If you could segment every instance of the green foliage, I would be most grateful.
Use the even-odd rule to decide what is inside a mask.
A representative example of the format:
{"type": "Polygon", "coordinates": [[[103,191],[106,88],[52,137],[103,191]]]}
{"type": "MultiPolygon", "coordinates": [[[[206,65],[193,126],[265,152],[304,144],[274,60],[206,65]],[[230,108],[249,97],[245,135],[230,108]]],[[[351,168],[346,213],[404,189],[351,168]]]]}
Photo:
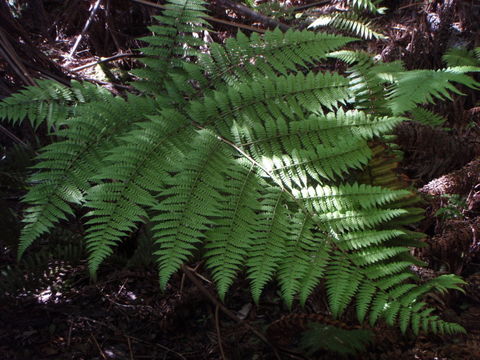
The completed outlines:
{"type": "Polygon", "coordinates": [[[86,83],[82,84],[76,81],[72,81],[71,87],[47,80],[36,80],[36,86],[30,86],[7,98],[0,102],[0,118],[7,120],[14,124],[16,124],[25,119],[29,120],[35,129],[45,120],[48,127],[63,125],[66,119],[74,114],[76,109],[76,104],[87,103],[94,101],[102,101],[104,97],[108,95],[107,91],[94,85],[86,83]]]}
{"type": "Polygon", "coordinates": [[[336,10],[330,13],[319,16],[309,25],[309,28],[319,28],[317,27],[331,28],[353,34],[366,40],[373,39],[382,39],[386,38],[383,34],[376,32],[372,26],[372,22],[365,16],[365,13],[374,14],[383,14],[387,8],[378,8],[376,4],[380,1],[362,0],[344,0],[344,5],[348,6],[347,10],[336,10]]]}
{"type": "Polygon", "coordinates": [[[317,323],[311,323],[309,329],[303,333],[299,346],[310,355],[312,355],[322,350],[326,350],[342,356],[354,355],[365,350],[366,346],[373,341],[373,334],[370,330],[356,329],[349,330],[329,325],[325,325],[317,323]]]}
{"type": "MultiPolygon", "coordinates": [[[[404,71],[401,64],[376,63],[367,53],[333,52],[353,40],[347,37],[305,31],[269,32],[264,37],[239,35],[223,47],[214,43],[200,55],[198,33],[204,26],[202,0],[170,0],[164,13],[156,19],[162,24],[151,29],[159,35],[145,39],[151,46],[146,49],[146,67],[136,72],[145,79],[135,83],[145,94],[124,99],[108,95],[77,103],[55,131],[56,141],[42,149],[30,179],[31,186],[24,200],[28,205],[19,244],[19,258],[35,240],[46,235],[62,219],[72,219],[78,207],[87,209],[85,238],[91,276],[95,278],[102,262],[114,252],[115,247],[144,224],[150,229],[154,243],[149,245],[158,265],[161,288],[182,265],[198,256],[204,257],[222,299],[242,269],[251,282],[252,296],[257,303],[266,284],[277,279],[284,300],[289,306],[298,298],[302,304],[324,278],[331,310],[337,318],[355,301],[359,320],[374,323],[380,318],[406,329],[452,333],[463,330],[460,326],[441,321],[418,298],[435,289],[457,289],[463,282],[457,277],[441,277],[418,286],[409,267],[419,262],[410,255],[410,247],[419,236],[403,227],[419,218],[413,194],[398,187],[387,136],[416,106],[437,98],[449,98],[448,91],[457,92],[451,81],[475,88],[479,85],[465,73],[479,69],[458,67],[437,71],[404,71]],[[329,55],[348,62],[348,74],[314,72],[308,68],[329,55]]],[[[16,109],[8,118],[19,119],[27,113],[16,109]]]]}
{"type": "Polygon", "coordinates": [[[466,201],[461,195],[457,194],[445,194],[441,197],[446,200],[446,204],[438,209],[435,213],[435,216],[441,217],[445,219],[454,218],[463,218],[463,212],[467,207],[466,201]]]}
{"type": "Polygon", "coordinates": [[[365,18],[353,13],[332,13],[334,14],[323,15],[319,17],[309,25],[309,28],[326,27],[332,27],[336,29],[346,31],[367,40],[372,39],[382,39],[386,37],[380,33],[373,30],[371,22],[365,18]]]}
{"type": "Polygon", "coordinates": [[[445,63],[450,67],[461,66],[480,66],[480,47],[474,48],[476,49],[470,51],[465,48],[461,47],[451,48],[444,54],[442,58],[445,63]]]}

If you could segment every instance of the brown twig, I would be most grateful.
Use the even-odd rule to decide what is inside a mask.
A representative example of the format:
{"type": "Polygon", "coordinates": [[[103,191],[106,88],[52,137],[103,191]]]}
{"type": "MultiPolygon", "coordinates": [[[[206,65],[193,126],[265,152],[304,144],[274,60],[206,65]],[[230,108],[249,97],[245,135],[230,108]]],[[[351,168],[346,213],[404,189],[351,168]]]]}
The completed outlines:
{"type": "Polygon", "coordinates": [[[72,69],[70,71],[76,72],[87,68],[95,66],[99,64],[115,60],[120,58],[129,57],[140,57],[142,56],[138,54],[128,53],[120,53],[122,54],[118,54],[108,57],[109,58],[104,58],[97,61],[86,64],[72,69]]]}
{"type": "Polygon", "coordinates": [[[134,357],[132,348],[131,341],[129,336],[126,336],[128,347],[129,348],[130,360],[134,360],[134,357]]]}
{"type": "Polygon", "coordinates": [[[107,358],[105,354],[101,348],[98,342],[92,332],[91,337],[96,345],[102,358],[106,360],[107,358]]]}
{"type": "Polygon", "coordinates": [[[215,309],[215,323],[217,336],[217,340],[221,356],[222,360],[226,360],[226,358],[223,347],[220,329],[219,318],[219,306],[217,305],[215,309]]]}
{"type": "Polygon", "coordinates": [[[1,132],[10,138],[15,142],[29,149],[30,147],[29,145],[19,138],[17,136],[7,129],[2,125],[0,125],[0,132],[1,132]]]}
{"type": "Polygon", "coordinates": [[[214,295],[210,293],[197,278],[194,274],[194,270],[185,265],[182,265],[182,270],[186,275],[203,294],[226,315],[233,320],[238,323],[243,325],[249,329],[253,333],[263,342],[271,347],[277,359],[281,360],[281,359],[275,346],[259,331],[246,322],[241,319],[237,316],[230,310],[223,305],[214,295]]]}

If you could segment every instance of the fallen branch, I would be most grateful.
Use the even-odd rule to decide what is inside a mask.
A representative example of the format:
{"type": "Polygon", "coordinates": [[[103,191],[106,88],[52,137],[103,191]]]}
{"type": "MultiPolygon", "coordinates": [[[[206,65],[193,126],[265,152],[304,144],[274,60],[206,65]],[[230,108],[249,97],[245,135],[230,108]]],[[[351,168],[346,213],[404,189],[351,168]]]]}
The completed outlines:
{"type": "Polygon", "coordinates": [[[268,28],[272,29],[278,27],[281,31],[286,31],[290,29],[290,26],[289,26],[255,11],[242,4],[238,3],[228,0],[217,0],[217,4],[225,8],[234,10],[238,14],[246,17],[254,21],[259,22],[263,24],[268,28]]]}
{"type": "Polygon", "coordinates": [[[71,71],[75,72],[91,67],[95,66],[99,64],[115,60],[120,58],[129,57],[140,57],[142,56],[138,54],[128,53],[120,53],[122,54],[117,54],[110,57],[101,59],[97,61],[86,64],[75,68],[71,69],[71,71]]]}

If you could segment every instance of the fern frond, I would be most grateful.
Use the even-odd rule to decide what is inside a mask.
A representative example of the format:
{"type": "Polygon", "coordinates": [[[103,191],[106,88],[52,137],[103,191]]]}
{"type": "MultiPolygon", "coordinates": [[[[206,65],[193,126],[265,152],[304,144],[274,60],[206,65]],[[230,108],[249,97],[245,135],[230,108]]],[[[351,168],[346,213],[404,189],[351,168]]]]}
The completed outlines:
{"type": "Polygon", "coordinates": [[[362,279],[362,274],[357,271],[342,254],[337,253],[335,257],[331,260],[330,264],[327,269],[326,280],[326,285],[330,309],[334,317],[337,318],[341,315],[351,301],[357,291],[362,279]]]}
{"type": "Polygon", "coordinates": [[[383,39],[387,38],[383,34],[379,33],[372,29],[371,22],[366,19],[361,17],[354,13],[335,13],[333,14],[323,15],[319,17],[308,26],[309,28],[326,27],[330,26],[337,29],[353,33],[355,35],[367,40],[372,39],[383,39]]]}
{"type": "Polygon", "coordinates": [[[282,115],[290,117],[296,114],[303,117],[305,112],[323,113],[324,110],[337,108],[349,98],[348,87],[348,80],[337,74],[316,74],[310,73],[306,76],[300,73],[299,74],[270,78],[261,78],[253,83],[241,83],[235,89],[231,87],[224,91],[218,91],[206,96],[204,100],[191,102],[189,109],[189,114],[195,114],[195,121],[202,124],[211,125],[224,136],[229,137],[232,124],[234,120],[240,124],[247,124],[262,123],[264,119],[275,118],[282,115]]]}
{"type": "Polygon", "coordinates": [[[261,206],[261,211],[258,217],[258,230],[257,237],[248,255],[247,266],[248,275],[251,280],[252,295],[255,301],[258,302],[261,292],[267,282],[272,279],[273,275],[285,253],[285,243],[287,236],[289,221],[287,216],[288,212],[284,200],[285,194],[280,190],[276,188],[272,188],[264,196],[261,206]]]}
{"type": "Polygon", "coordinates": [[[162,115],[150,117],[150,121],[139,124],[140,129],[135,129],[125,135],[123,143],[111,150],[111,154],[106,157],[106,163],[97,176],[98,180],[106,181],[95,186],[89,190],[85,206],[92,209],[87,215],[91,219],[86,222],[89,226],[86,237],[90,272],[94,278],[101,262],[112,253],[112,248],[124,237],[135,228],[137,222],[144,222],[148,217],[144,207],[155,205],[155,199],[153,193],[162,190],[166,177],[165,170],[182,155],[186,145],[181,142],[194,136],[193,130],[185,126],[185,120],[179,113],[172,110],[165,110],[162,115]]]}
{"type": "Polygon", "coordinates": [[[323,275],[328,258],[326,250],[327,242],[317,235],[311,216],[301,212],[297,212],[291,219],[288,235],[285,246],[285,254],[279,266],[278,273],[278,279],[281,289],[282,297],[289,307],[291,307],[295,295],[303,289],[302,300],[303,304],[310,293],[323,275]]]}
{"type": "Polygon", "coordinates": [[[461,47],[455,47],[447,50],[447,52],[442,56],[442,60],[446,63],[448,67],[463,66],[480,66],[480,60],[475,57],[475,51],[473,50],[470,51],[465,48],[461,47]]]}
{"type": "Polygon", "coordinates": [[[397,73],[395,83],[391,87],[388,94],[389,106],[394,115],[398,115],[415,108],[417,104],[433,103],[435,99],[443,100],[446,99],[452,100],[449,91],[459,95],[463,94],[451,83],[454,82],[473,89],[480,89],[480,84],[464,73],[475,71],[480,71],[480,68],[470,67],[452,67],[441,70],[415,70],[407,72],[397,73]]]}
{"type": "MultiPolygon", "coordinates": [[[[160,281],[161,286],[164,290],[171,275],[185,263],[205,236],[204,231],[213,226],[214,222],[213,218],[220,215],[219,203],[221,199],[220,191],[225,187],[222,176],[222,172],[229,159],[222,150],[218,141],[208,131],[200,131],[192,144],[195,151],[192,155],[181,162],[181,169],[185,168],[190,170],[180,172],[166,180],[167,187],[158,196],[163,199],[153,207],[154,211],[160,213],[152,218],[155,242],[160,249],[155,253],[158,257],[160,281]]],[[[217,278],[215,271],[213,278],[217,278]]],[[[228,267],[228,263],[222,265],[228,267]]]]}
{"type": "Polygon", "coordinates": [[[350,6],[357,10],[365,10],[372,13],[377,13],[381,14],[386,9],[384,8],[377,8],[377,5],[378,1],[366,0],[345,0],[346,3],[350,6]]]}
{"type": "Polygon", "coordinates": [[[18,254],[19,259],[24,252],[38,237],[47,232],[61,219],[66,219],[66,215],[72,215],[73,211],[70,204],[82,204],[84,200],[84,194],[90,187],[90,179],[102,165],[102,157],[112,145],[112,136],[121,134],[132,126],[134,122],[143,119],[142,111],[153,112],[155,107],[152,100],[144,98],[129,97],[129,102],[110,96],[100,103],[93,102],[79,106],[76,111],[77,116],[69,121],[69,126],[56,132],[63,140],[45,147],[39,157],[40,162],[33,168],[41,170],[30,177],[31,188],[22,201],[32,205],[26,210],[23,221],[25,225],[21,232],[18,254]]]}
{"type": "Polygon", "coordinates": [[[404,197],[410,193],[404,190],[393,191],[389,189],[354,183],[351,185],[341,185],[337,187],[319,185],[315,188],[312,187],[300,190],[293,190],[294,196],[301,201],[308,210],[312,213],[320,213],[349,210],[353,210],[357,208],[364,209],[369,209],[384,205],[395,200],[404,197]]]}
{"type": "Polygon", "coordinates": [[[205,2],[201,0],[168,0],[162,15],[153,17],[159,22],[159,25],[153,25],[148,28],[155,35],[140,38],[150,46],[141,49],[146,57],[140,60],[147,66],[145,68],[134,70],[131,72],[143,79],[134,83],[135,87],[142,91],[152,94],[159,94],[171,84],[171,77],[172,73],[182,73],[183,65],[186,58],[198,55],[197,48],[203,44],[203,40],[199,35],[207,28],[208,24],[204,19],[206,10],[204,6],[205,2]]]}
{"type": "Polygon", "coordinates": [[[236,86],[240,82],[265,77],[271,77],[279,74],[284,75],[295,72],[312,64],[325,57],[327,53],[339,48],[357,39],[324,33],[316,33],[308,31],[298,31],[290,30],[285,33],[277,29],[262,36],[254,33],[250,38],[240,32],[236,38],[227,39],[225,46],[213,43],[208,54],[201,55],[199,60],[203,68],[211,77],[213,83],[221,80],[230,86],[236,86]]]}
{"type": "Polygon", "coordinates": [[[339,239],[335,239],[338,246],[345,250],[355,250],[360,249],[374,245],[377,245],[388,242],[390,240],[396,238],[405,234],[405,232],[400,230],[370,230],[368,231],[354,232],[350,232],[347,234],[343,234],[339,239]]]}
{"type": "Polygon", "coordinates": [[[324,226],[338,232],[355,231],[369,229],[373,228],[378,225],[386,222],[406,213],[406,210],[400,209],[370,209],[366,210],[362,209],[354,209],[356,210],[336,211],[328,212],[320,214],[314,216],[315,219],[324,226]]]}
{"type": "Polygon", "coordinates": [[[367,163],[371,155],[370,149],[365,141],[361,141],[355,142],[339,141],[336,146],[317,145],[314,149],[304,150],[302,149],[298,150],[294,149],[291,154],[269,157],[263,156],[260,162],[262,166],[273,174],[289,188],[293,188],[295,185],[302,188],[310,185],[309,177],[315,181],[321,183],[322,179],[331,180],[340,178],[352,168],[360,168],[367,163]]]}
{"type": "Polygon", "coordinates": [[[99,101],[108,96],[106,90],[92,84],[73,81],[71,87],[66,86],[54,81],[48,80],[36,80],[36,86],[30,86],[4,99],[0,103],[0,119],[4,119],[15,124],[25,119],[29,120],[32,125],[36,130],[45,120],[48,128],[65,124],[66,120],[75,113],[75,105],[95,101],[99,101]]]}
{"type": "Polygon", "coordinates": [[[442,116],[424,108],[418,106],[413,109],[410,112],[413,120],[422,124],[435,127],[435,126],[439,126],[444,124],[448,120],[442,116]]]}
{"type": "Polygon", "coordinates": [[[307,149],[317,144],[325,143],[333,146],[338,141],[350,137],[366,140],[391,132],[396,125],[406,119],[399,117],[373,117],[360,111],[344,111],[340,109],[336,112],[330,112],[323,116],[312,115],[302,120],[288,120],[280,115],[276,119],[266,118],[261,123],[245,124],[241,125],[235,122],[231,129],[236,142],[240,146],[248,148],[251,155],[258,160],[263,156],[271,156],[282,153],[291,154],[294,149],[307,149]]]}
{"type": "Polygon", "coordinates": [[[223,191],[230,196],[221,198],[219,212],[223,215],[215,220],[215,227],[206,233],[206,250],[207,266],[211,269],[213,277],[216,281],[219,293],[222,299],[234,279],[236,274],[249,256],[249,252],[256,240],[259,221],[257,214],[261,211],[260,196],[261,184],[255,169],[252,164],[248,165],[237,159],[228,169],[228,178],[223,191]]]}

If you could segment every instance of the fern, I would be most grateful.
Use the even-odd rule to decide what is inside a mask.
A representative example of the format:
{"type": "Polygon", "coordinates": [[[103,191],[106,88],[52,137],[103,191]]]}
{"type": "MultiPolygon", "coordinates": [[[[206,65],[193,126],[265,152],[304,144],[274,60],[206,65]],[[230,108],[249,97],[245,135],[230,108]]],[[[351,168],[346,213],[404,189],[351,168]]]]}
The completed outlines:
{"type": "Polygon", "coordinates": [[[309,25],[309,28],[328,27],[345,32],[353,34],[366,40],[373,39],[385,39],[386,37],[382,34],[374,30],[371,22],[365,17],[365,13],[374,14],[383,14],[386,10],[386,8],[378,8],[377,5],[378,1],[364,0],[345,0],[342,5],[346,5],[347,9],[345,10],[337,10],[330,13],[319,16],[309,25]]]}
{"type": "MultiPolygon", "coordinates": [[[[438,71],[423,70],[405,71],[401,63],[383,64],[365,53],[337,50],[354,39],[306,31],[271,32],[262,37],[239,35],[224,46],[213,44],[200,55],[198,33],[204,29],[202,0],[169,0],[165,11],[157,20],[162,24],[151,29],[157,36],[147,38],[145,67],[136,73],[145,79],[135,83],[146,94],[122,99],[105,93],[86,101],[73,100],[72,105],[56,123],[67,125],[54,129],[57,140],[42,150],[30,180],[31,186],[25,198],[27,208],[19,244],[19,258],[35,240],[49,232],[61,220],[74,216],[78,207],[87,209],[85,239],[91,277],[95,278],[102,262],[142,223],[152,229],[154,255],[162,289],[180,266],[198,256],[204,257],[222,300],[241,270],[246,270],[254,300],[259,303],[265,284],[277,279],[284,300],[290,307],[297,298],[303,305],[320,282],[325,278],[330,310],[338,318],[354,302],[359,320],[374,324],[381,318],[403,330],[458,332],[463,328],[437,319],[419,299],[433,290],[459,289],[462,282],[457,276],[443,277],[418,285],[409,267],[420,262],[410,255],[408,246],[417,246],[419,236],[403,226],[419,219],[415,196],[404,189],[394,171],[398,162],[388,138],[394,128],[423,104],[459,92],[451,82],[475,88],[479,85],[466,73],[479,70],[473,67],[452,67],[438,71]],[[310,71],[311,65],[328,56],[345,61],[350,66],[346,74],[310,71]]],[[[2,117],[18,121],[25,116],[36,123],[47,117],[24,111],[21,104],[2,117]]],[[[352,5],[369,10],[370,2],[357,1],[352,5]]],[[[14,103],[15,96],[0,105],[0,109],[14,103]]]]}
{"type": "Polygon", "coordinates": [[[442,60],[450,67],[461,66],[479,66],[480,62],[480,47],[470,51],[465,48],[459,47],[461,48],[451,48],[442,56],[442,60]]]}
{"type": "Polygon", "coordinates": [[[417,70],[406,72],[397,73],[395,81],[395,86],[391,86],[388,96],[388,100],[390,100],[390,108],[395,115],[414,109],[417,104],[432,103],[437,99],[439,100],[452,99],[449,91],[460,95],[464,95],[451,82],[455,82],[473,89],[478,89],[480,84],[467,75],[468,72],[478,72],[480,68],[470,67],[464,67],[460,66],[447,68],[443,70],[417,70]]]}
{"type": "Polygon", "coordinates": [[[335,14],[323,15],[319,17],[309,25],[309,28],[326,27],[330,26],[336,29],[346,31],[367,40],[372,39],[382,39],[387,38],[382,34],[375,31],[371,26],[371,22],[364,18],[354,13],[349,13],[345,14],[341,13],[333,13],[335,14]]]}
{"type": "Polygon", "coordinates": [[[45,120],[48,127],[57,126],[64,124],[65,120],[70,117],[75,113],[76,105],[96,101],[101,101],[108,96],[108,92],[101,88],[91,84],[72,81],[71,87],[47,80],[36,80],[36,86],[30,86],[3,100],[0,104],[0,118],[8,120],[14,125],[27,118],[35,129],[45,120]]]}

